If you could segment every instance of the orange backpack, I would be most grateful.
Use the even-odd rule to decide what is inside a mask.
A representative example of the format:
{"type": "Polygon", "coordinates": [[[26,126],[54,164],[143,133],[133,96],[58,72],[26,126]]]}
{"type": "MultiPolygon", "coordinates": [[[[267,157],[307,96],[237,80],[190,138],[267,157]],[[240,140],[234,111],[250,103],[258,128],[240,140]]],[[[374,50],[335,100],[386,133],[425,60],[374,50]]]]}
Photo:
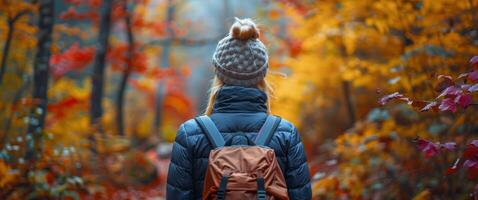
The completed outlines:
{"type": "Polygon", "coordinates": [[[202,200],[211,200],[213,199],[222,200],[226,199],[231,200],[256,199],[261,200],[287,200],[289,199],[285,180],[277,161],[274,150],[267,146],[280,122],[280,118],[275,116],[269,115],[259,132],[254,142],[244,135],[239,133],[231,138],[226,144],[221,134],[208,116],[202,116],[195,118],[197,122],[213,147],[209,155],[208,166],[204,182],[204,189],[202,195],[202,200]],[[246,140],[248,145],[236,145],[232,142],[235,137],[239,137],[246,140]]]}

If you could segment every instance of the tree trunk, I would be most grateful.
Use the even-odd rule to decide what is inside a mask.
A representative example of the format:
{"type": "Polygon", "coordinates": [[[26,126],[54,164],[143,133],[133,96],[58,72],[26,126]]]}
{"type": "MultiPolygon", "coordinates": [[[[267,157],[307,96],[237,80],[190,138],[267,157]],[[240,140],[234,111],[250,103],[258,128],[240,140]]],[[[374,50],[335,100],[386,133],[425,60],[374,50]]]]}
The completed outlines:
{"type": "Polygon", "coordinates": [[[39,102],[33,106],[31,110],[27,132],[27,138],[33,138],[27,141],[26,159],[31,163],[35,162],[41,154],[42,149],[41,142],[47,108],[47,92],[49,76],[49,61],[51,54],[52,35],[54,22],[54,0],[41,0],[39,10],[39,22],[38,26],[39,28],[37,50],[34,62],[33,87],[32,97],[39,102]]]}
{"type": "Polygon", "coordinates": [[[131,73],[129,69],[126,69],[123,73],[121,78],[120,85],[118,90],[118,94],[116,102],[116,111],[117,109],[116,116],[116,122],[118,135],[124,136],[125,135],[124,116],[124,109],[123,111],[124,105],[124,98],[126,91],[127,84],[130,74],[131,73]]]}
{"type": "Polygon", "coordinates": [[[1,85],[3,81],[3,77],[6,70],[6,62],[8,58],[10,48],[12,39],[13,39],[14,26],[17,20],[22,16],[28,12],[26,11],[22,11],[20,12],[12,18],[8,18],[7,22],[8,28],[6,40],[3,49],[2,58],[0,66],[0,83],[1,85]]]}
{"type": "Polygon", "coordinates": [[[347,110],[348,113],[350,126],[348,127],[352,127],[355,124],[356,120],[355,108],[354,106],[351,92],[350,83],[349,81],[342,81],[342,84],[344,96],[344,100],[346,104],[347,110]]]}
{"type": "Polygon", "coordinates": [[[98,40],[95,58],[94,57],[94,62],[92,78],[92,90],[90,98],[90,124],[97,128],[101,128],[101,117],[103,113],[102,103],[104,80],[104,76],[106,64],[106,53],[108,48],[109,42],[110,29],[111,19],[111,13],[113,0],[103,0],[102,4],[99,28],[98,40]]]}
{"type": "Polygon", "coordinates": [[[0,75],[0,83],[1,85],[3,81],[3,77],[6,69],[6,63],[10,48],[11,41],[13,36],[14,26],[14,22],[10,20],[8,20],[8,29],[7,36],[3,49],[3,53],[1,62],[0,75]]]}
{"type": "MultiPolygon", "coordinates": [[[[171,52],[172,42],[174,38],[174,31],[171,26],[171,25],[174,20],[175,6],[172,0],[168,0],[167,11],[167,38],[162,45],[162,51],[160,59],[161,65],[160,67],[165,68],[170,67],[170,56],[171,52]]],[[[162,112],[162,108],[165,91],[164,81],[161,80],[157,85],[155,115],[153,123],[153,133],[157,133],[161,125],[162,112]]],[[[162,134],[158,134],[160,141],[162,141],[162,134]]]]}
{"type": "Polygon", "coordinates": [[[116,118],[117,130],[119,135],[125,135],[124,116],[124,99],[126,91],[128,80],[131,74],[132,62],[134,55],[134,37],[132,29],[131,19],[133,14],[127,12],[127,1],[125,1],[124,10],[128,13],[125,17],[125,21],[127,32],[128,47],[127,58],[127,65],[125,70],[122,75],[118,92],[116,108],[117,112],[116,113],[116,118]]]}

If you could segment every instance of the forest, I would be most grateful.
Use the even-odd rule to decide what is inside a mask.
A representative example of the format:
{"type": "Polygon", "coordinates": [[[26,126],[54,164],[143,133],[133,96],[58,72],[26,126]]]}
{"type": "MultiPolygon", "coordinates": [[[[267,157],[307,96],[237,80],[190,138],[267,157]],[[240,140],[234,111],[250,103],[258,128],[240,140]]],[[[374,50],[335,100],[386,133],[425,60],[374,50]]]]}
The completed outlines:
{"type": "Polygon", "coordinates": [[[478,0],[175,0],[0,0],[0,199],[164,199],[168,166],[177,129],[181,123],[204,112],[213,73],[211,58],[218,41],[226,35],[235,17],[255,19],[261,31],[260,38],[268,48],[269,60],[268,80],[273,85],[271,112],[290,121],[297,126],[306,149],[314,199],[415,199],[478,199],[478,137],[473,135],[478,133],[478,0]]]}

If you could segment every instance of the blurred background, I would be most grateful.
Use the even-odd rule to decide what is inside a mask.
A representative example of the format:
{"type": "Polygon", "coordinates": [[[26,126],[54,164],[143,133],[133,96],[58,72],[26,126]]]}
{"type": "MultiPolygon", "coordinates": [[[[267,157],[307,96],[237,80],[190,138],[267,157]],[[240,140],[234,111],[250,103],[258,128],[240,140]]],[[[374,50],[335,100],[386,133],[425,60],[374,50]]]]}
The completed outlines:
{"type": "MultiPolygon", "coordinates": [[[[268,48],[270,60],[270,72],[267,78],[274,85],[272,112],[296,124],[306,147],[313,183],[314,199],[464,199],[475,198],[478,163],[471,154],[464,154],[478,131],[474,91],[466,89],[466,106],[461,99],[445,107],[438,102],[428,107],[440,112],[419,112],[448,86],[472,84],[478,80],[468,60],[478,53],[478,1],[474,0],[247,0],[0,0],[0,199],[163,199],[172,144],[178,126],[186,120],[202,113],[206,105],[210,81],[213,77],[211,58],[218,41],[226,35],[235,17],[254,19],[260,26],[262,40],[268,48]],[[380,98],[395,91],[420,101],[393,102],[384,106],[379,103],[380,98]],[[453,148],[442,148],[438,142],[454,144],[453,148]],[[476,163],[462,163],[465,158],[476,163]]],[[[400,95],[381,100],[395,99],[404,100],[400,95]]]]}

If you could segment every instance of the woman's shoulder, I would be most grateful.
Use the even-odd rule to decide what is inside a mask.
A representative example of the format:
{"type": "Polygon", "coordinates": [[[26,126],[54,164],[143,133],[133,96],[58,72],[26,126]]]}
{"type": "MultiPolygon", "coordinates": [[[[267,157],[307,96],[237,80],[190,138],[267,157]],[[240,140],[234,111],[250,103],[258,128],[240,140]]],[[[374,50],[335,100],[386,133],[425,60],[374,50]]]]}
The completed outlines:
{"type": "Polygon", "coordinates": [[[301,138],[295,125],[291,122],[285,119],[281,119],[281,121],[277,129],[276,130],[276,134],[275,134],[278,140],[281,141],[280,144],[285,144],[288,146],[294,146],[301,142],[301,138]]]}
{"type": "MultiPolygon", "coordinates": [[[[182,123],[179,127],[177,135],[180,135],[189,138],[193,136],[197,137],[203,135],[200,127],[197,123],[194,117],[182,123]]],[[[296,126],[291,122],[286,119],[282,118],[276,130],[276,134],[277,133],[283,137],[287,137],[285,138],[290,139],[290,137],[297,137],[298,132],[296,126]]]]}
{"type": "Polygon", "coordinates": [[[191,135],[195,135],[201,133],[199,125],[197,123],[194,118],[190,119],[189,119],[181,124],[179,127],[178,134],[185,134],[189,136],[191,135]]]}
{"type": "Polygon", "coordinates": [[[294,124],[286,119],[282,118],[281,119],[281,123],[280,121],[278,128],[277,126],[277,131],[289,132],[290,133],[296,133],[297,131],[297,130],[294,124]]]}

